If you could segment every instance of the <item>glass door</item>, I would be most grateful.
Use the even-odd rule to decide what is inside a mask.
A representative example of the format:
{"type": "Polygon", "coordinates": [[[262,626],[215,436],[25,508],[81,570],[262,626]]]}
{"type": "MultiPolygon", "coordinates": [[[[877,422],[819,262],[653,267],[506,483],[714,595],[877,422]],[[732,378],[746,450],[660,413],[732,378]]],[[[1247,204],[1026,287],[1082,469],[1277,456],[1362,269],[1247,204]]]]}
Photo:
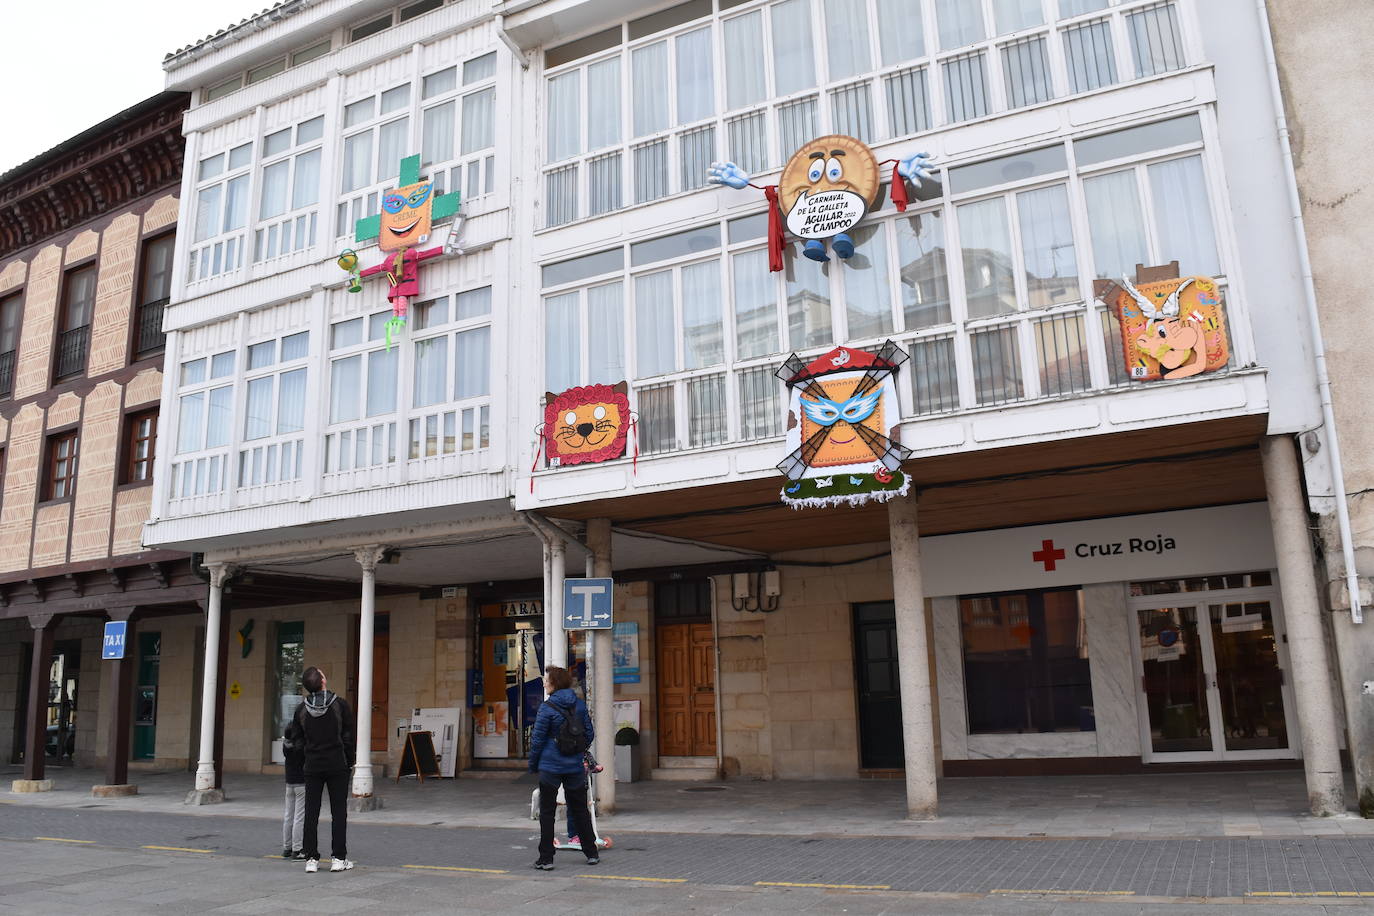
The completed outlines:
{"type": "Polygon", "coordinates": [[[1209,695],[1212,676],[1210,660],[1198,624],[1198,607],[1188,606],[1137,610],[1138,644],[1142,672],[1141,683],[1148,726],[1149,752],[1153,754],[1212,752],[1213,746],[1209,695]]]}
{"type": "MultiPolygon", "coordinates": [[[[1132,612],[1136,629],[1134,649],[1140,678],[1140,715],[1144,760],[1219,760],[1294,757],[1296,744],[1289,725],[1290,698],[1285,679],[1286,655],[1276,596],[1270,588],[1215,588],[1218,578],[1132,584],[1132,612]],[[1186,593],[1163,598],[1165,590],[1186,593]]],[[[1244,577],[1246,586],[1255,584],[1256,574],[1244,577]]]]}

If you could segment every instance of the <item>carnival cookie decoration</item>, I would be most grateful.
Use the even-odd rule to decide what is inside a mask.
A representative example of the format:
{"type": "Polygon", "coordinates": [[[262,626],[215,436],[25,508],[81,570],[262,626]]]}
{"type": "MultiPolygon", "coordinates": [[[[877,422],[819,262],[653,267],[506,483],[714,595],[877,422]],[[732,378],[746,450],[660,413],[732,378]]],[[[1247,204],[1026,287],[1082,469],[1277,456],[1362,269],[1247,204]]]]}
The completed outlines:
{"type": "Polygon", "coordinates": [[[897,441],[900,420],[895,375],[908,356],[889,340],[876,353],[840,346],[807,364],[794,353],[775,374],[789,389],[786,442],[791,454],[777,466],[787,479],[780,494],[784,502],[795,508],[883,502],[909,491],[910,480],[900,467],[911,452],[897,441]]]}
{"type": "Polygon", "coordinates": [[[547,461],[550,467],[607,461],[624,456],[629,427],[632,421],[627,394],[629,385],[622,381],[613,386],[596,384],[573,388],[558,394],[546,393],[543,435],[546,442],[547,461]]]}
{"type": "Polygon", "coordinates": [[[352,275],[351,293],[361,290],[359,279],[385,275],[388,281],[387,297],[393,308],[393,316],[386,324],[386,346],[390,349],[394,335],[404,330],[410,301],[420,294],[419,263],[444,254],[462,253],[457,246],[461,200],[460,193],[435,194],[433,181],[420,181],[420,155],[414,155],[400,160],[398,187],[383,194],[380,214],[358,220],[355,225],[355,237],[358,242],[377,240],[381,250],[390,255],[381,264],[357,271],[357,255],[349,248],[340,255],[337,264],[352,275]],[[436,221],[455,216],[459,217],[450,229],[446,243],[442,246],[422,250],[418,247],[430,242],[436,221]]]}
{"type": "Polygon", "coordinates": [[[924,152],[880,163],[866,144],[854,138],[836,134],[814,139],[794,152],[783,169],[778,185],[754,185],[747,174],[733,162],[713,162],[708,171],[708,182],[738,189],[753,187],[763,191],[769,204],[769,250],[771,271],[783,270],[782,248],[785,241],[784,228],[805,242],[802,253],[814,261],[828,261],[827,244],[842,260],[854,256],[854,241],[849,234],[876,203],[881,189],[881,166],[893,163],[891,198],[899,211],[904,211],[910,201],[905,188],[908,180],[919,188],[922,179],[931,177],[930,157],[924,152]]]}
{"type": "Polygon", "coordinates": [[[1215,279],[1202,276],[1180,277],[1178,262],[1166,266],[1147,268],[1138,266],[1135,282],[1123,277],[1121,281],[1099,280],[1095,285],[1095,295],[1116,312],[1120,328],[1125,371],[1132,380],[1182,379],[1223,368],[1230,359],[1221,292],[1215,279]]]}

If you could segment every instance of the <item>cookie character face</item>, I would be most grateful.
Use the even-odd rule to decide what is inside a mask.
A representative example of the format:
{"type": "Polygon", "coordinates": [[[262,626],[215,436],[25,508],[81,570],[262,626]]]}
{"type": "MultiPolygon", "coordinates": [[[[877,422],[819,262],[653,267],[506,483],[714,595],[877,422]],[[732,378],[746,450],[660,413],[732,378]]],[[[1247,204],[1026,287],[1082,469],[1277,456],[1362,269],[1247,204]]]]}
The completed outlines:
{"type": "Polygon", "coordinates": [[[871,150],[857,139],[842,135],[829,135],[810,142],[794,153],[783,170],[779,184],[780,204],[787,217],[788,229],[796,236],[809,239],[827,238],[851,229],[875,202],[880,188],[879,166],[871,150]]]}
{"type": "Polygon", "coordinates": [[[427,182],[409,185],[387,192],[382,198],[380,220],[380,248],[385,251],[402,250],[428,241],[432,228],[433,183],[427,182]]]}
{"type": "Polygon", "coordinates": [[[626,383],[620,383],[615,386],[593,385],[571,389],[559,395],[546,394],[545,434],[548,438],[549,464],[554,465],[575,464],[608,460],[623,455],[630,417],[626,383]]]}
{"type": "Polygon", "coordinates": [[[865,427],[881,435],[885,430],[881,388],[872,388],[863,394],[854,394],[864,375],[857,373],[851,375],[831,376],[825,379],[824,388],[827,397],[820,397],[808,392],[800,396],[801,418],[801,441],[808,442],[823,429],[828,431],[810,461],[811,467],[829,467],[858,464],[873,459],[873,449],[859,434],[858,427],[865,427]]]}

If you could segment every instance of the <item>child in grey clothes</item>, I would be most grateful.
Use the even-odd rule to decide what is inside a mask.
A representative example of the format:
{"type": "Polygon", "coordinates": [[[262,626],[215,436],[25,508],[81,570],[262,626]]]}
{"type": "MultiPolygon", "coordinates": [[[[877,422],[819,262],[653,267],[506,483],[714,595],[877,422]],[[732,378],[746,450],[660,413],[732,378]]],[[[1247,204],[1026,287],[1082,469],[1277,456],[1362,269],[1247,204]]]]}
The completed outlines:
{"type": "Polygon", "coordinates": [[[283,845],[282,858],[301,859],[305,856],[302,848],[305,811],[304,738],[299,725],[294,718],[284,734],[283,748],[285,759],[285,795],[283,825],[283,845]]]}

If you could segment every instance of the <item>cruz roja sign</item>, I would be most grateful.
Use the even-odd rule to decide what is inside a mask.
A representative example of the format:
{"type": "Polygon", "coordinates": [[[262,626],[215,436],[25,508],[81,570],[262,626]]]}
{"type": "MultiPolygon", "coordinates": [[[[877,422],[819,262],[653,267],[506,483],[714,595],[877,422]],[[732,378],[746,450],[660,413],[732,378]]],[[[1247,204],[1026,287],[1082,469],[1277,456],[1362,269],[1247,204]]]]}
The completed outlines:
{"type": "Polygon", "coordinates": [[[127,621],[107,621],[104,626],[104,632],[101,656],[103,660],[119,660],[124,658],[127,627],[127,621]]]}
{"type": "Polygon", "coordinates": [[[609,578],[569,578],[564,580],[564,598],[563,617],[565,629],[580,629],[585,630],[602,629],[611,630],[613,625],[613,580],[609,578]]]}

